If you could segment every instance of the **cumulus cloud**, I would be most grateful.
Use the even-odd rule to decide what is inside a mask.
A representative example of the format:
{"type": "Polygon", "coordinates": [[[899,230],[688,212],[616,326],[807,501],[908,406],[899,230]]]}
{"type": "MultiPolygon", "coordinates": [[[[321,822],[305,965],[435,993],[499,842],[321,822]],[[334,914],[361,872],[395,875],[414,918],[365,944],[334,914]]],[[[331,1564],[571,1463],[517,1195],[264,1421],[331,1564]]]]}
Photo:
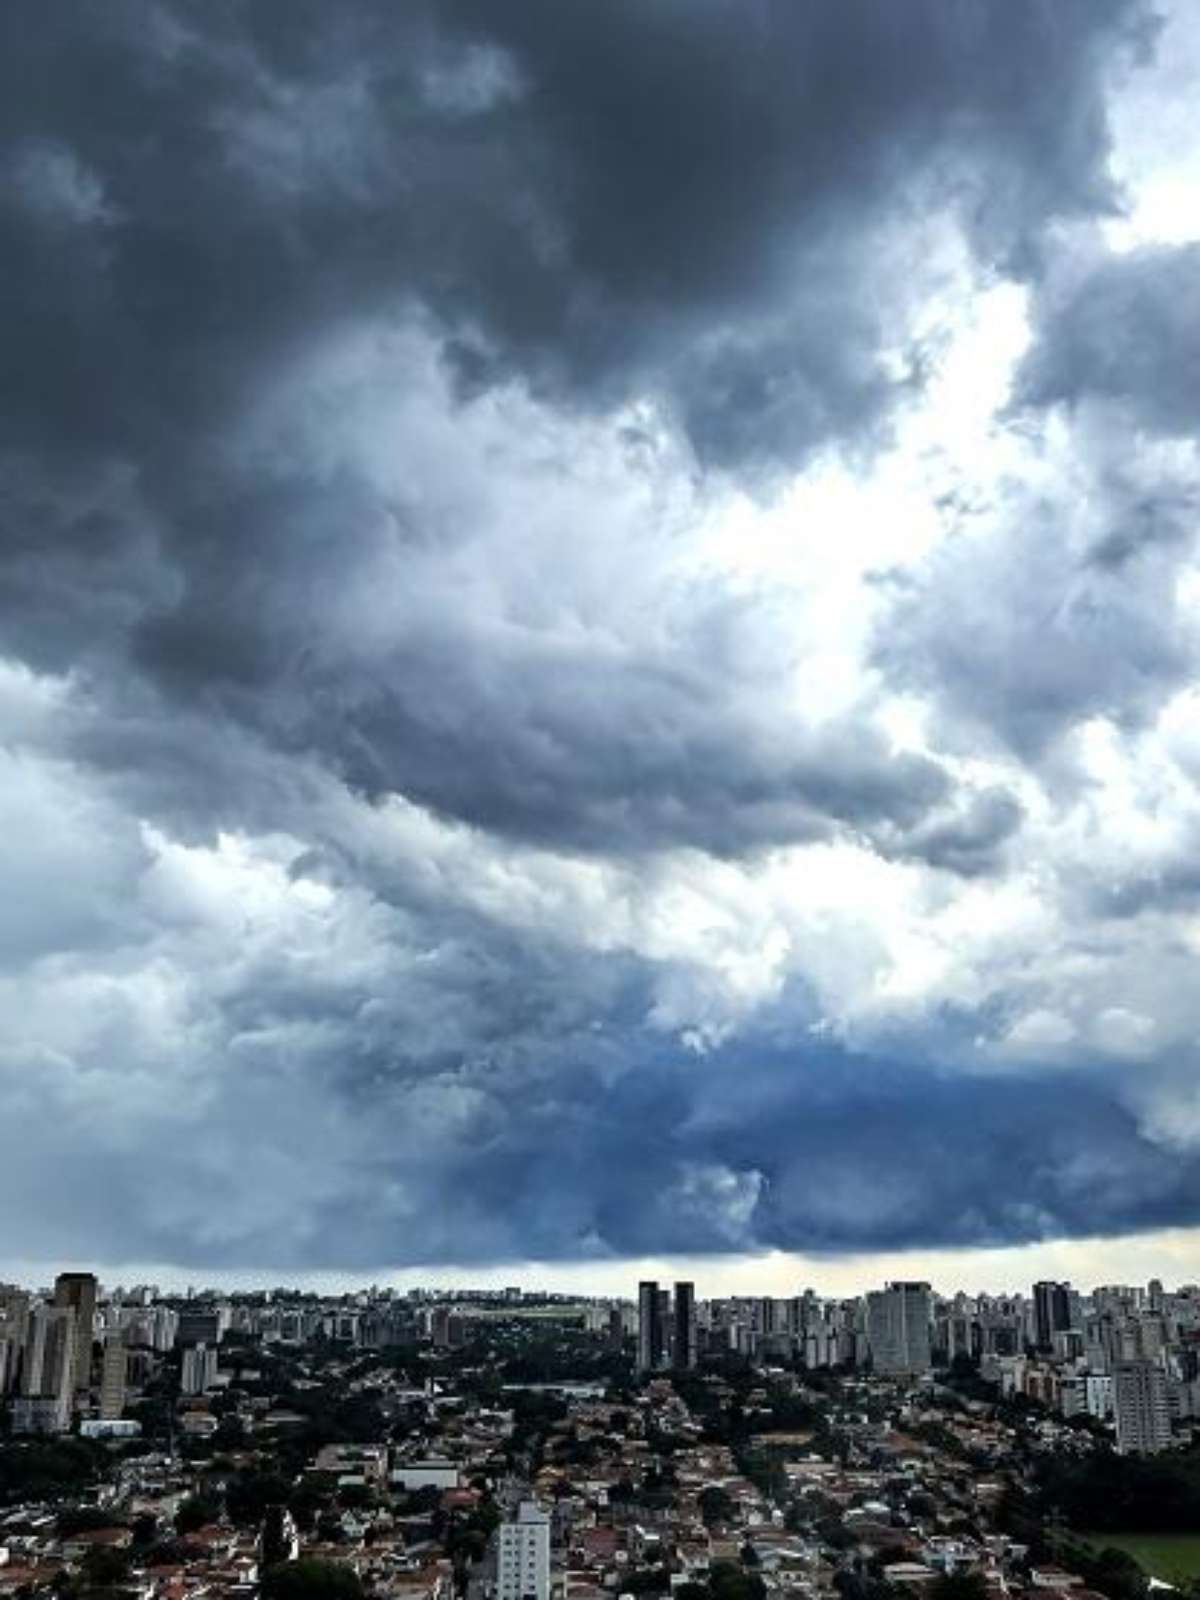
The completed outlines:
{"type": "Polygon", "coordinates": [[[28,1254],[285,1267],[977,1244],[1196,1221],[1190,964],[1194,958],[1194,397],[1188,393],[1188,241],[1112,247],[1130,181],[1109,133],[1152,58],[1154,20],[1133,0],[1033,5],[658,6],[237,4],[213,13],[133,1],[0,26],[7,156],[0,170],[7,365],[0,397],[0,822],[0,1205],[29,1215],[28,1254]]]}

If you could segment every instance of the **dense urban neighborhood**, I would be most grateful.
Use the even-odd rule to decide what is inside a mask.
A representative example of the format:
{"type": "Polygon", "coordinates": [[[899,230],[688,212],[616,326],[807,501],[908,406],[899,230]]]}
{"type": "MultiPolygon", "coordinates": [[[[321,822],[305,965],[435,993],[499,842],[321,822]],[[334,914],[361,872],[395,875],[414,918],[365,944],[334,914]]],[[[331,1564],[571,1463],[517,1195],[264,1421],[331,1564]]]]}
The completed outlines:
{"type": "Polygon", "coordinates": [[[938,1298],[925,1284],[901,1283],[853,1300],[753,1298],[697,1302],[692,1284],[640,1284],[636,1301],[581,1301],[548,1295],[369,1291],[329,1300],[290,1291],[169,1296],[149,1287],[103,1292],[93,1275],[74,1272],[44,1291],[0,1290],[0,1387],[5,1397],[0,1459],[0,1596],[50,1592],[60,1600],[322,1600],[585,1600],[663,1594],[678,1600],[881,1600],[918,1590],[936,1600],[985,1600],[989,1594],[1132,1600],[1155,1585],[1200,1593],[1200,1289],[1104,1288],[1082,1296],[1065,1284],[1036,1284],[1032,1296],[938,1298]]]}

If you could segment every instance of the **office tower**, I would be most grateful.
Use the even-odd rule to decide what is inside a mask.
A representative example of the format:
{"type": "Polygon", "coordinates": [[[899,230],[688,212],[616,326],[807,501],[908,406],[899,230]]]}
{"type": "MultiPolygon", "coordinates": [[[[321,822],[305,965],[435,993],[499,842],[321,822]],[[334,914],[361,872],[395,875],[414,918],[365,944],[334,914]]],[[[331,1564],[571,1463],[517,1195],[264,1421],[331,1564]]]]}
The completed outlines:
{"type": "Polygon", "coordinates": [[[214,1385],[218,1368],[218,1351],[202,1343],[187,1348],[183,1354],[181,1368],[181,1391],[184,1395],[193,1396],[202,1394],[214,1385]]]}
{"type": "Polygon", "coordinates": [[[70,1308],[75,1312],[74,1343],[71,1384],[74,1393],[86,1392],[91,1386],[92,1357],[97,1289],[97,1281],[94,1275],[87,1273],[63,1273],[56,1278],[54,1300],[55,1307],[62,1309],[70,1308]]]}
{"type": "Polygon", "coordinates": [[[930,1285],[923,1282],[893,1282],[881,1291],[870,1292],[867,1297],[867,1336],[873,1367],[876,1372],[900,1374],[927,1372],[931,1365],[930,1327],[932,1312],[932,1295],[930,1285]]]}
{"type": "Polygon", "coordinates": [[[497,1563],[496,1600],[550,1600],[550,1514],[534,1502],[524,1502],[519,1506],[516,1520],[502,1524],[499,1531],[499,1551],[497,1563]]]}
{"type": "Polygon", "coordinates": [[[1051,1351],[1054,1345],[1053,1335],[1057,1332],[1068,1330],[1071,1325],[1070,1302],[1070,1284],[1050,1281],[1039,1281],[1033,1287],[1035,1345],[1041,1351],[1051,1351]]]}
{"type": "Polygon", "coordinates": [[[1171,1432],[1167,1377],[1160,1365],[1148,1360],[1118,1361],[1113,1372],[1113,1400],[1116,1419],[1117,1450],[1123,1454],[1152,1454],[1171,1447],[1171,1432]]]}
{"type": "Polygon", "coordinates": [[[638,1371],[645,1372],[655,1370],[662,1365],[664,1345],[659,1287],[656,1281],[643,1281],[639,1283],[638,1302],[638,1371]]]}
{"type": "Polygon", "coordinates": [[[674,1333],[672,1359],[674,1367],[681,1370],[695,1368],[697,1353],[695,1297],[694,1282],[679,1281],[675,1284],[674,1297],[674,1333]]]}
{"type": "Polygon", "coordinates": [[[104,1345],[101,1370],[100,1415],[101,1420],[118,1420],[123,1416],[126,1398],[127,1356],[125,1342],[121,1333],[115,1332],[109,1335],[104,1345]]]}

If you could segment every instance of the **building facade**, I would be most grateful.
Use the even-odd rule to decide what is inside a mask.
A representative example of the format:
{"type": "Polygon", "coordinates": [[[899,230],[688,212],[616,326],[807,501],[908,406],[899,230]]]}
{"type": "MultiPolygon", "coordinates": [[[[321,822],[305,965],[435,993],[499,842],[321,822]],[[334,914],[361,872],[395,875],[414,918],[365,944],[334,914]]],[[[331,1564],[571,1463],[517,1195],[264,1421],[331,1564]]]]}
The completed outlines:
{"type": "Polygon", "coordinates": [[[638,1371],[645,1372],[656,1370],[663,1365],[665,1353],[665,1343],[659,1286],[657,1282],[647,1280],[639,1283],[638,1296],[638,1371]]]}
{"type": "Polygon", "coordinates": [[[60,1309],[71,1309],[75,1315],[71,1386],[73,1394],[86,1393],[91,1385],[93,1343],[98,1286],[96,1277],[89,1273],[65,1273],[59,1275],[55,1283],[54,1306],[60,1309]]]}
{"type": "Polygon", "coordinates": [[[524,1502],[519,1506],[516,1520],[501,1525],[499,1532],[499,1551],[497,1565],[496,1600],[550,1600],[550,1514],[535,1502],[524,1502]]]}
{"type": "Polygon", "coordinates": [[[889,1283],[885,1289],[867,1294],[867,1337],[873,1368],[879,1373],[918,1374],[930,1371],[931,1363],[932,1290],[927,1282],[900,1282],[889,1283]]]}
{"type": "Polygon", "coordinates": [[[1124,1454],[1153,1454],[1168,1448],[1171,1443],[1171,1425],[1167,1375],[1160,1366],[1149,1359],[1117,1362],[1113,1374],[1113,1399],[1116,1423],[1117,1450],[1124,1454]]]}
{"type": "Polygon", "coordinates": [[[674,1297],[674,1316],[673,1365],[680,1370],[694,1369],[697,1362],[697,1326],[694,1282],[681,1281],[675,1284],[674,1297]]]}

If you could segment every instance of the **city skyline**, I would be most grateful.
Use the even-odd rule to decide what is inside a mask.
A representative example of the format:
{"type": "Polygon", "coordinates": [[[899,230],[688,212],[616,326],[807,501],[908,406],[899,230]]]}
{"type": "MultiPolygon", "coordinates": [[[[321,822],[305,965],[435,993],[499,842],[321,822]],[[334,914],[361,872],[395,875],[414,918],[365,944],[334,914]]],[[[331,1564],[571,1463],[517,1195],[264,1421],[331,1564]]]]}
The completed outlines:
{"type": "Polygon", "coordinates": [[[640,1276],[701,1286],[1186,1278],[1200,1250],[1200,399],[1200,12],[1155,0],[661,0],[341,0],[116,0],[0,13],[0,337],[0,1247],[22,1279],[80,1261],[172,1280],[513,1277],[610,1285],[640,1276]]]}
{"type": "MultiPolygon", "coordinates": [[[[825,1299],[859,1299],[888,1282],[922,1279],[916,1263],[930,1258],[906,1255],[853,1264],[839,1263],[835,1273],[822,1278],[819,1263],[806,1275],[793,1258],[774,1264],[779,1277],[763,1272],[761,1260],[738,1263],[733,1274],[711,1258],[611,1263],[598,1275],[594,1264],[552,1265],[532,1277],[518,1263],[481,1270],[447,1268],[440,1272],[351,1276],[320,1274],[285,1279],[250,1270],[208,1278],[145,1265],[118,1276],[96,1264],[58,1263],[39,1271],[0,1261],[0,1283],[11,1282],[30,1290],[49,1287],[61,1274],[77,1271],[96,1274],[106,1291],[152,1286],[176,1298],[191,1292],[201,1297],[208,1293],[249,1294],[286,1289],[332,1297],[378,1291],[404,1293],[423,1289],[452,1299],[454,1293],[497,1293],[516,1288],[527,1294],[636,1302],[638,1283],[653,1280],[667,1290],[684,1281],[694,1289],[697,1300],[771,1298],[789,1299],[809,1291],[825,1299]]],[[[1160,1282],[1170,1291],[1200,1284],[1200,1259],[1192,1251],[1189,1238],[1176,1255],[1160,1258],[1131,1253],[1115,1259],[1106,1248],[1087,1277],[1087,1261],[1075,1248],[1047,1255],[1040,1250],[1010,1267],[1009,1276],[991,1281],[954,1276],[952,1267],[925,1279],[936,1298],[1031,1297],[1042,1270],[1053,1283],[1064,1283],[1084,1294],[1112,1285],[1160,1282]],[[1113,1270],[1100,1270],[1105,1261],[1113,1270]]]]}
{"type": "Polygon", "coordinates": [[[0,1503],[3,1585],[16,1599],[75,1591],[171,1600],[193,1593],[231,1600],[600,1600],[612,1594],[697,1600],[939,1600],[1148,1600],[1159,1585],[1186,1594],[1200,1556],[1195,1513],[1200,1501],[1200,1285],[1032,1283],[1018,1295],[940,1298],[923,1280],[892,1280],[852,1299],[826,1299],[809,1290],[789,1297],[697,1298],[692,1281],[626,1283],[620,1301],[525,1296],[519,1287],[448,1294],[368,1288],[352,1296],[196,1291],[180,1300],[147,1283],[116,1289],[79,1267],[33,1293],[0,1281],[0,1503]]]}

